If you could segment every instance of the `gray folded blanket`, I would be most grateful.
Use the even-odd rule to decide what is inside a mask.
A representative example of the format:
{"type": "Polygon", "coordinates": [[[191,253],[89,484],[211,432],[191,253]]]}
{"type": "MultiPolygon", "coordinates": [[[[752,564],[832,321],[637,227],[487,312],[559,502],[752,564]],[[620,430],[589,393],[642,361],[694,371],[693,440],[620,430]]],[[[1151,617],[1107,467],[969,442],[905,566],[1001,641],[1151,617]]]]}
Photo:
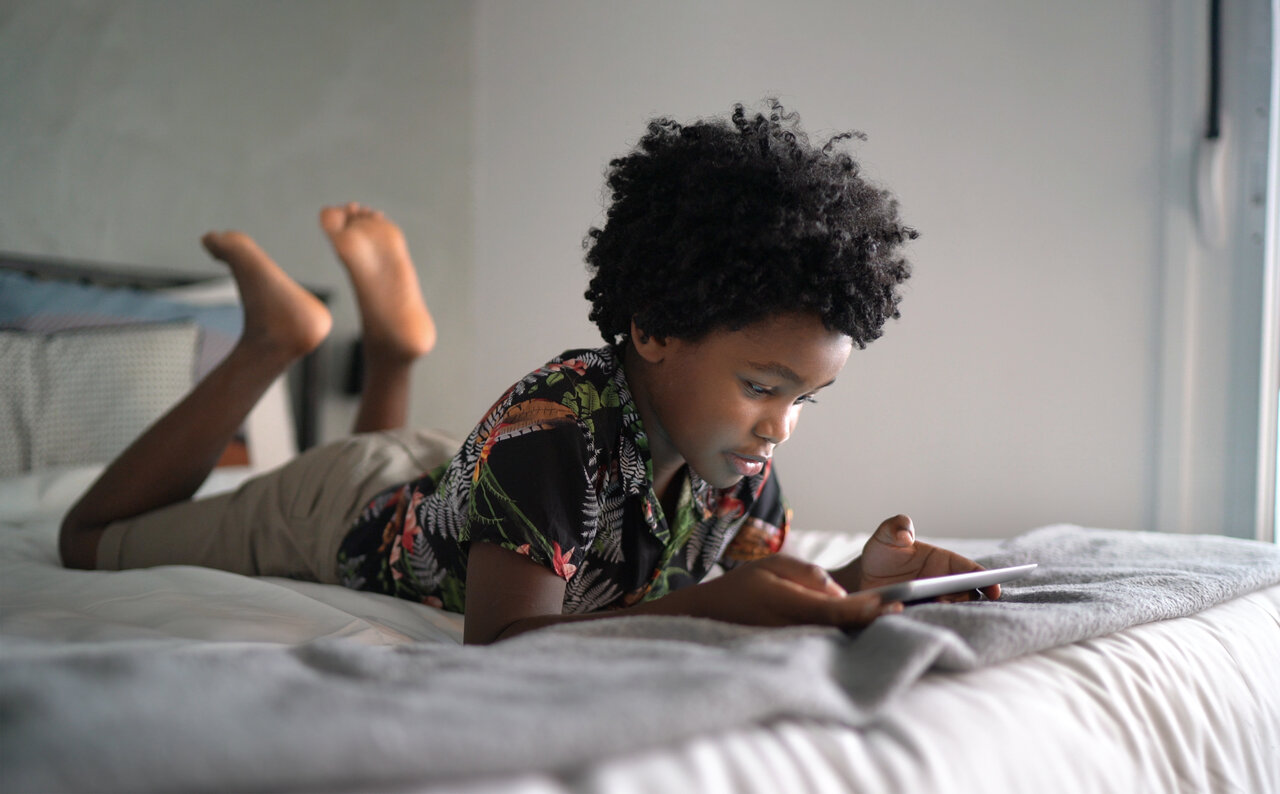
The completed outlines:
{"type": "Polygon", "coordinates": [[[579,768],[596,760],[744,725],[796,716],[863,725],[930,669],[964,670],[1155,620],[1186,615],[1280,581],[1280,548],[1228,538],[1091,530],[1063,526],[1037,530],[1003,544],[999,552],[982,560],[988,566],[1040,562],[1033,575],[1009,584],[999,602],[915,606],[854,636],[817,628],[758,630],[697,619],[637,618],[590,621],[537,631],[487,648],[430,643],[374,648],[334,640],[292,647],[248,644],[155,642],[58,645],[10,640],[0,650],[0,791],[378,790],[521,772],[579,768]]]}

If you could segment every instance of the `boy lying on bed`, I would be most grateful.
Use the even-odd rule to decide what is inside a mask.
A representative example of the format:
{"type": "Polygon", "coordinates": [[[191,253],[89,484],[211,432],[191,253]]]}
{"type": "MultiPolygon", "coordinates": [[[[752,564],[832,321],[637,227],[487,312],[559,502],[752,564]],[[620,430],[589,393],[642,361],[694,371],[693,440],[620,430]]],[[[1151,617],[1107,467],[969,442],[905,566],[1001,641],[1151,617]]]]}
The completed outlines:
{"type": "Polygon", "coordinates": [[[351,279],[362,317],[367,375],[352,438],[308,451],[230,494],[191,500],[236,429],[273,379],[325,337],[332,321],[325,307],[292,281],[246,234],[214,231],[202,238],[207,251],[230,267],[245,309],[244,335],[225,360],[116,459],[65,517],[59,539],[67,567],[113,569],[194,563],[247,574],[299,577],[394,595],[465,614],[465,641],[485,643],[561,621],[641,614],[691,615],[755,625],[820,624],[855,628],[903,607],[858,590],[903,580],[979,569],[971,560],[915,540],[910,519],[899,515],[880,524],[858,559],[833,572],[778,553],[791,518],[771,465],[771,453],[794,431],[801,409],[835,381],[852,351],[879,337],[886,318],[898,316],[899,286],[911,272],[899,249],[915,232],[898,221],[896,200],[861,178],[839,135],[820,148],[810,145],[795,116],[774,103],[762,114],[736,107],[731,117],[684,125],[655,119],[633,152],[609,164],[611,203],[604,228],[589,231],[590,314],[608,345],[566,352],[523,378],[497,400],[456,453],[432,433],[405,430],[411,365],[434,346],[435,334],[401,230],[381,213],[353,204],[323,209],[319,221],[351,279]],[[717,562],[727,574],[700,582],[717,562]]]}

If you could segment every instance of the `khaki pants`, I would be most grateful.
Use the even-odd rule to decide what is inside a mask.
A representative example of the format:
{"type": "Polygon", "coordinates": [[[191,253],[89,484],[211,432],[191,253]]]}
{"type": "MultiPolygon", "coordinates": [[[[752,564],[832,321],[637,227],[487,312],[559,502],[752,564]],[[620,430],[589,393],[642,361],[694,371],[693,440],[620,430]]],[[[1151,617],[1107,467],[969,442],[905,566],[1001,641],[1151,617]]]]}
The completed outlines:
{"type": "Polygon", "coordinates": [[[381,490],[422,476],[450,458],[460,445],[435,431],[401,430],[363,434],[308,450],[285,465],[247,481],[234,492],[176,504],[108,525],[99,545],[96,567],[105,571],[168,565],[198,565],[250,575],[280,576],[337,584],[337,550],[361,510],[381,490]]]}

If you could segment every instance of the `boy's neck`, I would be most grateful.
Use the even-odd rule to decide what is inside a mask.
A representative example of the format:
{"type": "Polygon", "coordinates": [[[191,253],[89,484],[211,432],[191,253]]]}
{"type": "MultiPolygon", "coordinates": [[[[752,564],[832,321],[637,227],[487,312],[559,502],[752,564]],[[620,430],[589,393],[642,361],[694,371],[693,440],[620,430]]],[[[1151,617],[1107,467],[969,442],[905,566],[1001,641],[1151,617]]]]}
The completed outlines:
{"type": "Polygon", "coordinates": [[[653,410],[650,396],[649,380],[650,372],[647,363],[628,341],[623,348],[622,363],[625,376],[648,440],[650,457],[654,476],[653,489],[666,510],[667,501],[675,499],[678,492],[679,474],[685,465],[685,460],[665,436],[661,423],[653,410]]]}

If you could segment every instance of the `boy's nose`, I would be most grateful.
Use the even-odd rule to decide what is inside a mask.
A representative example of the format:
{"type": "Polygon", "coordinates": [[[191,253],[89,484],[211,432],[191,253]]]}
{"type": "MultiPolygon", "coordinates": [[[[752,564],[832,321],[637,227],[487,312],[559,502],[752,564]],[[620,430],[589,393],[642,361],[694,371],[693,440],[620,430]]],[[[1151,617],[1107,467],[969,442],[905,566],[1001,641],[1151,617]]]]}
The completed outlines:
{"type": "Polygon", "coordinates": [[[785,442],[790,436],[795,424],[795,412],[789,409],[783,413],[770,413],[761,419],[754,431],[758,437],[775,445],[785,442]]]}

